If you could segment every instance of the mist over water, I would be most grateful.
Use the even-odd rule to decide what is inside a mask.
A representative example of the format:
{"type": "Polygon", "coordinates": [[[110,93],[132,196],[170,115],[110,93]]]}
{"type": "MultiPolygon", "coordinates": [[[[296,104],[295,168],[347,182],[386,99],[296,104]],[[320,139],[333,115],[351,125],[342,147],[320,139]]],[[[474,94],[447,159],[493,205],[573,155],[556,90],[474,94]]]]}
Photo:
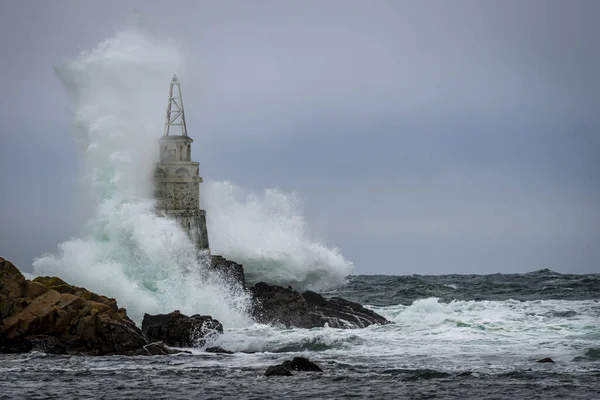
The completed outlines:
{"type": "MultiPolygon", "coordinates": [[[[57,253],[44,255],[33,263],[35,274],[59,276],[69,282],[118,299],[135,321],[140,322],[144,312],[151,313],[169,312],[177,308],[187,314],[204,313],[226,322],[228,327],[247,326],[250,322],[246,312],[249,300],[245,293],[236,293],[206,271],[193,245],[176,222],[154,214],[152,175],[156,159],[157,141],[162,134],[169,81],[176,72],[185,85],[185,63],[177,45],[135,30],[117,33],[94,48],[58,65],[55,70],[71,101],[75,139],[79,146],[83,169],[81,181],[90,189],[94,200],[93,217],[87,222],[83,236],[60,243],[57,253]]],[[[214,182],[203,187],[203,207],[207,209],[212,251],[243,263],[254,279],[291,284],[305,289],[338,284],[353,268],[337,251],[311,241],[296,196],[268,189],[263,196],[249,195],[233,184],[214,182]]]]}

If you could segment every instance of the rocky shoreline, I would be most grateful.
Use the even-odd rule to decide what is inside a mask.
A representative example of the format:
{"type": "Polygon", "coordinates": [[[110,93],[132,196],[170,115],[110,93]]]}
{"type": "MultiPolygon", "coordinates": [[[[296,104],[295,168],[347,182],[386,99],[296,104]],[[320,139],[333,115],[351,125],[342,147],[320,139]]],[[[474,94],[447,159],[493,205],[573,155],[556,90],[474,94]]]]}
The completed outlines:
{"type": "MultiPolygon", "coordinates": [[[[209,339],[223,332],[223,324],[209,316],[197,315],[187,316],[176,310],[168,314],[154,315],[145,314],[141,329],[128,317],[125,309],[119,307],[116,300],[70,284],[57,277],[39,277],[28,281],[11,262],[0,257],[0,353],[21,353],[35,350],[53,354],[86,355],[164,355],[183,351],[171,348],[204,347],[209,339]]],[[[226,278],[230,284],[243,286],[254,298],[251,315],[258,323],[275,324],[290,328],[310,328],[327,326],[337,328],[362,328],[374,324],[389,324],[386,319],[361,305],[336,297],[327,299],[315,292],[307,291],[301,293],[292,289],[260,282],[249,288],[245,287],[243,268],[240,264],[214,255],[210,267],[226,278]]],[[[217,353],[230,353],[225,349],[214,347],[205,350],[217,353]]]]}

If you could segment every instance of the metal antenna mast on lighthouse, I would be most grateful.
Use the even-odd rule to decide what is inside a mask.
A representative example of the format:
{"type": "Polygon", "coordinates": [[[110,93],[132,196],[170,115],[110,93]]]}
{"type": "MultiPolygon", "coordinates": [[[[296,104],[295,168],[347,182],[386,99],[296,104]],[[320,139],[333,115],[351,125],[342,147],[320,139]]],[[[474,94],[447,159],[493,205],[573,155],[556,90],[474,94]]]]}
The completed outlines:
{"type": "Polygon", "coordinates": [[[166,121],[163,136],[175,135],[180,136],[187,136],[187,130],[182,97],[180,84],[176,75],[174,75],[170,84],[168,107],[167,105],[166,121]]]}

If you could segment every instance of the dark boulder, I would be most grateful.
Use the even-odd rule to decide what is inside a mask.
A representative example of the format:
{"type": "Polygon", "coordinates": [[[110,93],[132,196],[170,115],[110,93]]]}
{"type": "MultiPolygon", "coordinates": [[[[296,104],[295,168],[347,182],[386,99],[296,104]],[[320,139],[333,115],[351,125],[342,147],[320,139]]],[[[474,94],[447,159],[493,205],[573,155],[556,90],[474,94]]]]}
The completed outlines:
{"type": "MultiPolygon", "coordinates": [[[[7,260],[0,258],[0,352],[25,352],[36,350],[56,354],[108,355],[119,354],[149,354],[145,347],[149,344],[139,328],[128,318],[125,309],[118,307],[115,300],[67,283],[57,277],[39,277],[32,281],[25,279],[16,267],[7,260]]],[[[171,351],[164,348],[165,353],[171,351]]]]}
{"type": "Polygon", "coordinates": [[[210,260],[209,269],[217,273],[219,276],[230,284],[241,288],[245,288],[245,279],[244,270],[242,265],[218,255],[211,255],[210,260]]]}
{"type": "Polygon", "coordinates": [[[266,376],[290,376],[292,375],[291,371],[314,372],[323,372],[321,368],[316,364],[312,362],[308,359],[303,357],[295,357],[291,360],[287,360],[282,363],[278,365],[268,367],[264,374],[266,376]]]}
{"type": "Polygon", "coordinates": [[[388,320],[373,311],[368,309],[357,303],[352,302],[339,297],[334,297],[326,300],[321,296],[313,292],[307,291],[302,294],[309,304],[316,312],[321,314],[327,320],[329,326],[338,328],[355,327],[362,328],[374,324],[389,324],[388,320]],[[316,300],[318,295],[323,300],[316,300]]]}
{"type": "Polygon", "coordinates": [[[207,340],[215,335],[223,332],[223,328],[220,322],[209,316],[193,315],[188,317],[177,310],[168,314],[163,314],[153,315],[145,314],[142,323],[142,331],[147,338],[152,341],[161,341],[169,346],[180,347],[200,347],[204,345],[207,340]]]}
{"type": "Polygon", "coordinates": [[[306,290],[308,291],[302,292],[302,296],[307,303],[311,306],[318,307],[322,307],[327,306],[327,300],[321,295],[315,292],[306,290]]]}
{"type": "Polygon", "coordinates": [[[555,363],[551,358],[548,357],[541,359],[535,362],[540,363],[553,363],[553,364],[555,363]]]}
{"type": "Polygon", "coordinates": [[[209,347],[205,349],[205,351],[210,353],[225,354],[234,354],[234,352],[226,350],[218,346],[214,346],[216,347],[209,347]]]}
{"type": "Polygon", "coordinates": [[[301,294],[290,288],[285,288],[280,286],[272,285],[263,282],[259,282],[250,288],[255,303],[252,310],[253,317],[260,323],[273,324],[282,324],[289,327],[302,327],[307,328],[318,327],[322,327],[325,322],[321,316],[312,312],[308,304],[301,294]]]}
{"type": "Polygon", "coordinates": [[[263,375],[268,376],[292,376],[291,370],[282,365],[276,365],[274,366],[269,366],[263,375]]]}
{"type": "Polygon", "coordinates": [[[291,361],[287,360],[282,363],[281,365],[291,370],[297,371],[312,372],[323,372],[321,368],[316,364],[312,362],[308,359],[303,357],[294,357],[291,361]]]}
{"type": "Polygon", "coordinates": [[[374,324],[384,324],[391,323],[383,317],[359,304],[337,297],[327,299],[315,292],[307,291],[301,294],[289,287],[287,288],[260,282],[249,289],[254,299],[252,314],[257,322],[271,324],[281,324],[287,327],[293,327],[310,328],[327,326],[337,328],[362,328],[374,324]]]}

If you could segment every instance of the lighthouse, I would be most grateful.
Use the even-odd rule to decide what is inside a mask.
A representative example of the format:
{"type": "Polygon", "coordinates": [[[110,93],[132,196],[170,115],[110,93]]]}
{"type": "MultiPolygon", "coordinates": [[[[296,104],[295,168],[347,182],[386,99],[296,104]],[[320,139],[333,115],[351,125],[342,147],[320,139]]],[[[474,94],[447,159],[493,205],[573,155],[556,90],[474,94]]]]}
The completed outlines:
{"type": "Polygon", "coordinates": [[[169,90],[169,97],[163,134],[159,141],[159,160],[156,166],[155,175],[155,195],[157,202],[157,211],[161,214],[173,218],[179,222],[198,250],[210,254],[205,210],[200,208],[200,184],[202,180],[199,174],[199,162],[191,161],[191,146],[193,139],[188,136],[180,83],[177,77],[173,76],[169,90]]]}

